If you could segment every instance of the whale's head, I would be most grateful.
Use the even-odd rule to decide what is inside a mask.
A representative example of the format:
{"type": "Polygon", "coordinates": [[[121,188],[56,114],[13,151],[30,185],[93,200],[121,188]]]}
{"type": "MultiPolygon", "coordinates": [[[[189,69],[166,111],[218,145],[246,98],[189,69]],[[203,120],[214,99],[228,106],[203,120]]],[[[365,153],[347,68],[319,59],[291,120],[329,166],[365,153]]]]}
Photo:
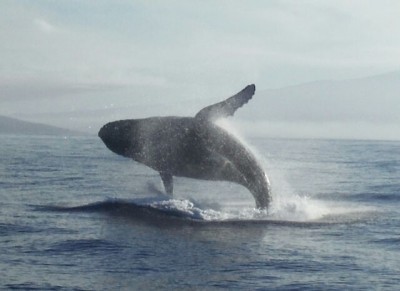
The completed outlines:
{"type": "Polygon", "coordinates": [[[138,126],[136,120],[121,120],[108,123],[103,126],[98,133],[98,135],[102,140],[107,147],[112,151],[120,155],[131,157],[137,149],[138,145],[138,126]]]}

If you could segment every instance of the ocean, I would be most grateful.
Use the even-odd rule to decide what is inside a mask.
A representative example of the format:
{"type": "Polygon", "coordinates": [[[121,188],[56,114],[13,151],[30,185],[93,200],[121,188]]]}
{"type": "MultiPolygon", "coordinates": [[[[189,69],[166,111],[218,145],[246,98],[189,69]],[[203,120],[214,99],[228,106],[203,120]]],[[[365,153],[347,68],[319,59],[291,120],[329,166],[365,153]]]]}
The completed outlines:
{"type": "Polygon", "coordinates": [[[400,142],[388,141],[257,139],[247,140],[266,170],[271,181],[273,201],[267,212],[254,209],[254,200],[249,192],[241,186],[226,182],[214,182],[175,178],[174,198],[165,195],[158,173],[140,164],[112,154],[96,136],[66,137],[0,135],[0,290],[207,290],[230,289],[259,290],[399,290],[400,279],[400,142]]]}

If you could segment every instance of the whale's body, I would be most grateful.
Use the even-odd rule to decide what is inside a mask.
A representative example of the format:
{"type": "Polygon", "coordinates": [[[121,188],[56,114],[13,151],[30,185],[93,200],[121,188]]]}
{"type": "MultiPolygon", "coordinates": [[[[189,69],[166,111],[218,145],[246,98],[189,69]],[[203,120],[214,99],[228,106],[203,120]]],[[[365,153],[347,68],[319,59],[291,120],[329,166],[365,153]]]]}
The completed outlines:
{"type": "Polygon", "coordinates": [[[271,199],[268,179],[265,173],[251,152],[236,138],[213,122],[218,118],[231,115],[254,95],[255,85],[249,85],[239,93],[224,101],[204,108],[194,117],[153,117],[142,119],[121,120],[108,123],[99,131],[99,136],[110,150],[120,155],[131,158],[136,161],[146,165],[159,172],[164,184],[167,193],[172,194],[173,190],[173,176],[185,177],[199,179],[229,181],[243,185],[253,194],[258,208],[267,208],[271,199]]]}

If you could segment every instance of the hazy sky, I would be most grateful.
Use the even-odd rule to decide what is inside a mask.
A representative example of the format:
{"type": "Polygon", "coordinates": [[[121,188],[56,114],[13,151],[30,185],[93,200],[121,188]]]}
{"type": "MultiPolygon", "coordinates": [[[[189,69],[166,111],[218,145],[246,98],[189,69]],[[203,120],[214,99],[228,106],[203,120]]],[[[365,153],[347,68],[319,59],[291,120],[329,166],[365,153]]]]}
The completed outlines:
{"type": "Polygon", "coordinates": [[[191,109],[192,99],[205,106],[214,97],[233,93],[250,83],[256,83],[258,90],[280,87],[319,79],[342,79],[372,75],[400,69],[400,1],[370,0],[355,1],[341,0],[307,1],[108,1],[13,1],[1,0],[0,8],[0,114],[32,118],[39,116],[87,112],[113,107],[134,107],[144,115],[149,111],[148,103],[174,103],[191,109]]]}

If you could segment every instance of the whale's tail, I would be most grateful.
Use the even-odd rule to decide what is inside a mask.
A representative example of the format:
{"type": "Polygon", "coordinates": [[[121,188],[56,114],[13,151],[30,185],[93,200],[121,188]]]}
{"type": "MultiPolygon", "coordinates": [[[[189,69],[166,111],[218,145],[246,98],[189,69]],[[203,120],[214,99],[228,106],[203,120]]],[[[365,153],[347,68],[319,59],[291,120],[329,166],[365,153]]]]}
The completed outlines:
{"type": "Polygon", "coordinates": [[[237,109],[241,107],[245,104],[251,99],[255,92],[255,86],[256,85],[252,84],[247,86],[242,90],[238,93],[231,97],[223,101],[206,107],[202,109],[196,114],[195,118],[199,120],[206,121],[214,121],[220,118],[231,116],[235,113],[237,109]]]}

